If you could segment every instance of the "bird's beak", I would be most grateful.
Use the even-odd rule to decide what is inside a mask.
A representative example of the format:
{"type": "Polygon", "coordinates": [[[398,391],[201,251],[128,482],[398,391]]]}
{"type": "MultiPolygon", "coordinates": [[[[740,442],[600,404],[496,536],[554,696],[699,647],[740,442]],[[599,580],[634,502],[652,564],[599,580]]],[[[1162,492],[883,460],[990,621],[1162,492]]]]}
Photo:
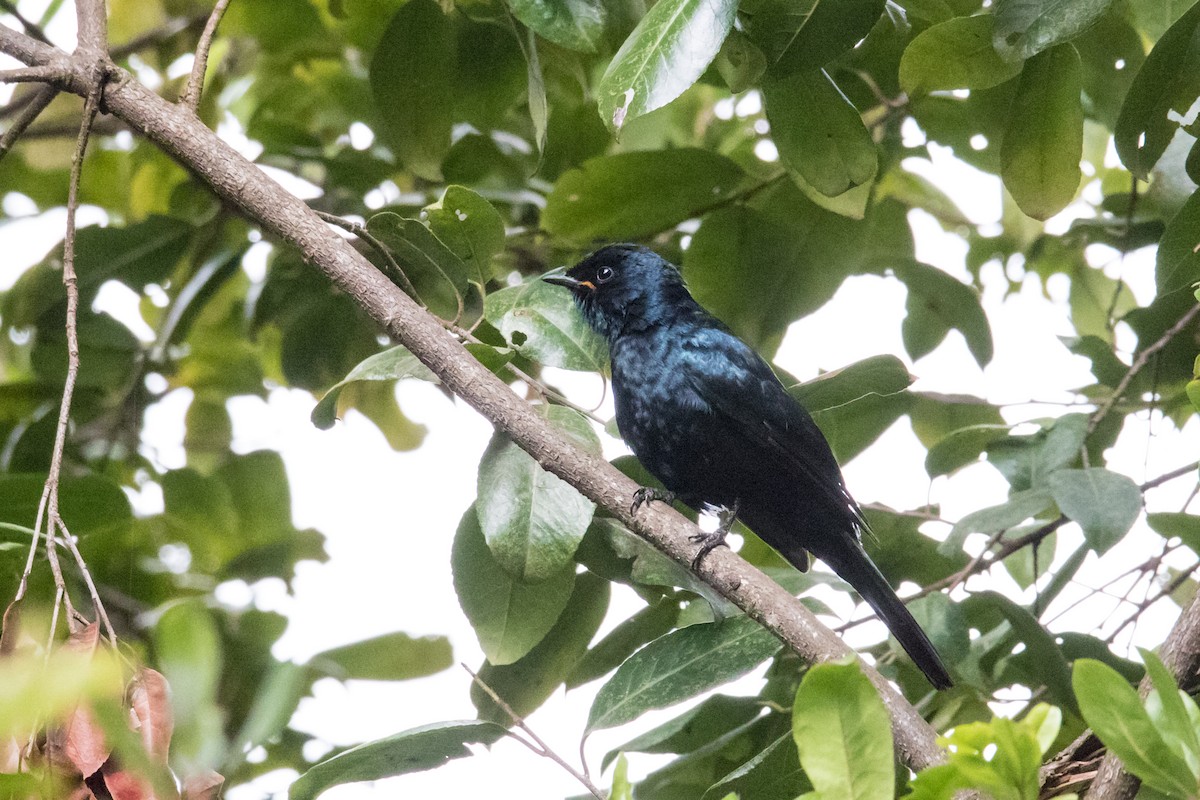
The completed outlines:
{"type": "Polygon", "coordinates": [[[560,267],[543,276],[542,280],[548,283],[555,285],[563,286],[577,292],[581,288],[594,289],[594,285],[586,281],[580,281],[562,272],[565,268],[560,267]]]}

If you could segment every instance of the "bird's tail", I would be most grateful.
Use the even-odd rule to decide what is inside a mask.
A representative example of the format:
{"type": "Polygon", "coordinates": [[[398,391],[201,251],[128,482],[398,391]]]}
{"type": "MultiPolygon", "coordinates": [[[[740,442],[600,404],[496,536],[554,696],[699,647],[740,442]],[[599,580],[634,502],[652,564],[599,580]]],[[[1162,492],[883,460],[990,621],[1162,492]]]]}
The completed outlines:
{"type": "Polygon", "coordinates": [[[851,584],[868,603],[935,688],[943,690],[952,686],[952,681],[939,655],[923,630],[856,540],[851,546],[837,548],[840,552],[830,557],[825,554],[819,555],[838,575],[851,584]]]}

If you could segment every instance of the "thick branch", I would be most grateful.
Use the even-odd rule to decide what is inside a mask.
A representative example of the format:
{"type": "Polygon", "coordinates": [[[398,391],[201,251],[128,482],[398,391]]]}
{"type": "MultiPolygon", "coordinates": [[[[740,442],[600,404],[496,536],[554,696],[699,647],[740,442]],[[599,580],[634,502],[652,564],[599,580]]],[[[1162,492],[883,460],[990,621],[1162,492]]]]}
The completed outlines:
{"type": "MultiPolygon", "coordinates": [[[[605,461],[580,450],[462,348],[454,337],[296,197],[292,196],[205,127],[188,111],[168,103],[118,69],[104,92],[107,110],[144,134],[206,182],[221,198],[237,207],[271,233],[297,248],[307,261],[317,267],[434,372],[448,388],[468,402],[549,471],[563,478],[678,563],[689,565],[698,548],[687,539],[698,530],[676,511],[657,506],[643,509],[635,516],[629,512],[633,493],[640,487],[605,461]]],[[[788,592],[729,550],[716,550],[705,560],[699,576],[772,632],[806,661],[813,663],[837,659],[850,652],[846,645],[788,592]]],[[[916,770],[945,760],[934,731],[908,701],[873,668],[863,665],[890,712],[898,754],[906,765],[916,770]]],[[[52,59],[54,51],[10,29],[0,29],[0,50],[31,64],[52,59]]],[[[67,82],[69,90],[86,95],[89,85],[83,68],[67,82]]]]}

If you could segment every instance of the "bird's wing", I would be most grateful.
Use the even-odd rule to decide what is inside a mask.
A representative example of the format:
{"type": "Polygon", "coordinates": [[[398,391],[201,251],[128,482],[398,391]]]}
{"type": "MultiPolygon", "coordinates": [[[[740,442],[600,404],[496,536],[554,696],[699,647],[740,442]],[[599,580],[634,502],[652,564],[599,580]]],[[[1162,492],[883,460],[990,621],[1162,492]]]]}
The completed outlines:
{"type": "Polygon", "coordinates": [[[807,411],[789,395],[766,362],[741,340],[725,330],[702,329],[682,341],[687,376],[692,388],[715,412],[727,418],[742,435],[779,457],[781,463],[794,472],[797,479],[815,485],[834,507],[846,509],[860,528],[866,528],[861,511],[842,483],[840,468],[824,436],[807,411]]]}

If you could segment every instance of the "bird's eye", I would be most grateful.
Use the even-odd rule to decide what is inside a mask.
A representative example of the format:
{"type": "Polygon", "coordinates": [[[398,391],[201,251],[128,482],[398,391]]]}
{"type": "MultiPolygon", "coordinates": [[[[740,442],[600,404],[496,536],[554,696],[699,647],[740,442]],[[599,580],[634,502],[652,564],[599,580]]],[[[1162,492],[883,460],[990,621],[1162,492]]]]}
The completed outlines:
{"type": "Polygon", "coordinates": [[[610,280],[615,274],[613,269],[607,266],[602,266],[597,270],[596,277],[598,283],[604,283],[610,280]]]}

